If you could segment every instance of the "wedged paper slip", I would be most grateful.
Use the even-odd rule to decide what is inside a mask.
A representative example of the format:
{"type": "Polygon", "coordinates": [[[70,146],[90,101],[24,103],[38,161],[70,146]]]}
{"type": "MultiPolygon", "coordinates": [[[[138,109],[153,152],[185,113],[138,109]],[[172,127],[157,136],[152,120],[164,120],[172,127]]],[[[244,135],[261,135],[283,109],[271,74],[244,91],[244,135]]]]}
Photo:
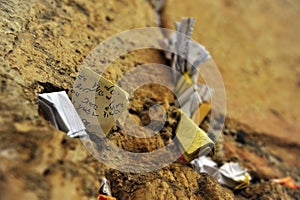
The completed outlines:
{"type": "Polygon", "coordinates": [[[85,127],[81,119],[78,115],[72,103],[64,90],[60,92],[44,93],[38,95],[38,103],[43,114],[46,120],[50,121],[57,128],[68,133],[66,134],[71,137],[81,137],[86,136],[85,127]]]}
{"type": "Polygon", "coordinates": [[[83,67],[80,71],[76,80],[74,84],[73,92],[73,96],[72,100],[75,108],[81,118],[85,124],[87,131],[90,131],[90,127],[99,126],[99,132],[102,132],[105,136],[115,124],[117,120],[125,109],[127,109],[128,102],[128,98],[129,94],[121,88],[116,85],[102,76],[99,75],[95,72],[89,68],[83,67]]]}
{"type": "Polygon", "coordinates": [[[182,154],[182,158],[183,158],[185,162],[189,162],[198,157],[204,155],[208,154],[213,148],[214,147],[214,143],[201,128],[198,127],[184,112],[180,110],[181,114],[181,117],[179,122],[178,123],[176,131],[176,138],[179,143],[180,149],[182,154]]]}
{"type": "Polygon", "coordinates": [[[198,125],[200,125],[211,110],[211,98],[213,91],[213,89],[203,84],[197,84],[196,87],[192,85],[188,88],[178,97],[178,101],[181,106],[181,109],[198,125]]]}
{"type": "MultiPolygon", "coordinates": [[[[202,95],[203,91],[198,91],[200,88],[198,83],[199,73],[198,69],[207,61],[211,59],[209,52],[202,45],[195,42],[191,39],[194,23],[194,18],[182,18],[181,21],[176,22],[176,31],[167,37],[161,44],[165,48],[170,51],[165,51],[165,57],[171,61],[171,67],[174,69],[173,78],[175,85],[175,93],[181,106],[181,109],[199,125],[202,123],[205,117],[209,112],[211,108],[210,101],[201,98],[207,98],[202,95]]],[[[208,97],[211,98],[211,93],[208,97]]]]}
{"type": "Polygon", "coordinates": [[[218,167],[217,163],[216,163],[208,157],[203,156],[196,159],[191,162],[192,165],[195,170],[201,173],[206,173],[210,175],[216,179],[220,184],[225,185],[231,188],[235,189],[239,189],[247,187],[250,185],[251,177],[247,169],[244,168],[237,163],[229,162],[225,163],[220,167],[218,167]]]}
{"type": "MultiPolygon", "coordinates": [[[[191,81],[196,85],[198,78],[198,68],[207,61],[212,58],[209,53],[202,45],[197,43],[191,39],[192,31],[193,31],[194,19],[192,18],[182,18],[180,22],[176,22],[176,31],[177,31],[168,36],[165,40],[161,42],[162,47],[167,49],[170,51],[165,51],[165,57],[171,61],[171,67],[175,69],[183,75],[188,75],[191,81]]],[[[178,73],[174,73],[174,81],[177,82],[180,77],[178,79],[178,73]]]]}

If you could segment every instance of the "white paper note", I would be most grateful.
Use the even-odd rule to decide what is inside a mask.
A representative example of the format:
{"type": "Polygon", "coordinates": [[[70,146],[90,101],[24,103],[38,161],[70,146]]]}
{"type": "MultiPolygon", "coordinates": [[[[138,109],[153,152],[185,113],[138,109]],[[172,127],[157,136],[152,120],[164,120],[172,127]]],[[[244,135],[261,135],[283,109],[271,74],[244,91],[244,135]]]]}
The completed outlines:
{"type": "Polygon", "coordinates": [[[66,132],[68,136],[73,137],[81,137],[86,135],[85,128],[83,123],[77,113],[73,105],[70,100],[65,91],[60,92],[44,93],[39,95],[38,98],[39,106],[43,113],[45,118],[50,121],[59,129],[66,132]]]}

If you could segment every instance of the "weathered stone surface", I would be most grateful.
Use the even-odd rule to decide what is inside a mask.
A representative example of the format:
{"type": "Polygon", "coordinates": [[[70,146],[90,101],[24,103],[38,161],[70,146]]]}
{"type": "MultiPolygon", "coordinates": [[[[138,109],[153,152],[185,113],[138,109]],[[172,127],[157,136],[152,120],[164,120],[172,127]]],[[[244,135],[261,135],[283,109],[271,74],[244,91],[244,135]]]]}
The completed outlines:
{"type": "Polygon", "coordinates": [[[1,194],[1,199],[25,198],[26,199],[58,199],[63,198],[68,199],[72,198],[77,199],[84,199],[93,197],[98,193],[91,188],[98,187],[98,177],[104,174],[105,166],[93,159],[81,144],[79,140],[70,139],[64,133],[57,131],[44,122],[38,125],[25,122],[15,122],[2,127],[0,132],[1,144],[1,151],[0,155],[1,161],[0,166],[1,182],[0,186],[1,194]]]}
{"type": "Polygon", "coordinates": [[[280,185],[273,182],[266,182],[259,184],[255,184],[244,190],[245,191],[243,191],[239,193],[243,195],[243,197],[237,196],[236,200],[237,199],[283,199],[290,200],[295,199],[299,199],[299,196],[300,192],[297,190],[289,188],[286,188],[280,185]]]}
{"type": "MultiPolygon", "coordinates": [[[[96,199],[101,176],[105,175],[111,182],[113,195],[120,199],[233,199],[234,195],[241,198],[254,198],[262,194],[262,187],[266,186],[260,183],[237,195],[228,189],[219,185],[214,179],[207,175],[199,174],[190,167],[178,162],[155,172],[137,174],[123,173],[110,169],[90,155],[79,140],[69,138],[62,132],[56,130],[39,115],[36,99],[39,93],[63,90],[70,92],[75,77],[86,57],[98,44],[114,34],[133,28],[155,26],[158,18],[148,1],[138,0],[130,1],[118,0],[114,1],[54,0],[29,1],[13,0],[2,0],[0,4],[0,158],[0,199],[96,199]]],[[[214,25],[209,31],[199,33],[197,29],[204,27],[196,25],[194,36],[206,45],[221,68],[229,94],[229,116],[233,118],[242,118],[241,123],[248,119],[243,114],[257,106],[262,106],[263,115],[258,120],[263,120],[270,115],[268,106],[285,99],[291,94],[287,91],[269,101],[265,108],[262,101],[255,102],[251,108],[236,106],[242,110],[234,117],[237,111],[232,109],[237,105],[243,105],[249,101],[233,91],[248,89],[245,80],[252,84],[256,75],[265,77],[267,72],[277,77],[279,82],[286,86],[282,81],[282,75],[269,69],[260,69],[257,75],[254,68],[241,68],[240,65],[251,66],[252,61],[258,67],[264,59],[250,59],[240,56],[232,65],[222,64],[223,57],[238,54],[238,47],[246,47],[241,55],[257,55],[251,47],[256,32],[251,32],[251,26],[248,34],[240,36],[239,42],[232,52],[225,42],[235,41],[228,35],[234,32],[230,29],[224,33],[225,40],[220,43],[221,53],[217,45],[219,41],[216,30],[220,30],[217,25],[220,21],[223,28],[232,26],[228,22],[224,24],[220,18],[197,18],[197,24],[214,25]],[[238,76],[238,82],[242,82],[242,89],[237,88],[239,84],[227,83],[233,77],[235,78],[243,72],[248,76],[238,76]],[[200,23],[200,19],[205,19],[207,23],[200,23]],[[233,74],[225,69],[232,69],[233,74]]],[[[137,124],[147,124],[149,120],[147,110],[152,103],[160,103],[169,113],[168,124],[158,136],[150,140],[135,139],[114,128],[109,138],[116,144],[129,151],[142,152],[160,148],[166,144],[173,135],[176,119],[173,94],[165,88],[149,85],[135,92],[131,101],[131,116],[137,124]]],[[[262,152],[269,155],[271,150],[276,154],[276,145],[270,149],[254,151],[249,143],[244,144],[231,138],[225,138],[225,157],[223,161],[235,159],[247,165],[255,173],[254,179],[267,179],[276,173],[291,173],[290,168],[280,168],[278,160],[274,161],[276,167],[275,172],[269,173],[270,156],[260,157],[262,152]],[[265,161],[266,172],[252,166],[261,161],[265,161]],[[245,146],[245,151],[239,148],[241,144],[245,146]]],[[[114,82],[124,74],[138,65],[146,63],[165,63],[162,53],[154,50],[139,50],[122,56],[112,63],[108,71],[103,75],[114,82]]],[[[203,13],[213,16],[218,7],[219,3],[206,3],[210,1],[199,1],[192,7],[190,2],[179,4],[168,1],[164,11],[164,25],[170,27],[173,22],[183,16],[187,5],[191,9],[208,11],[203,13]],[[205,4],[212,4],[210,11],[205,4]]],[[[282,56],[277,58],[279,50],[266,55],[267,64],[277,67],[290,59],[288,51],[294,52],[294,48],[283,41],[282,45],[288,49],[282,56]]],[[[290,119],[297,119],[297,109],[290,113],[280,104],[278,110],[270,111],[274,114],[283,112],[284,118],[282,127],[271,117],[274,123],[280,134],[285,130],[290,119]]],[[[238,10],[244,8],[240,3],[233,4],[228,0],[225,11],[232,19],[242,13],[238,10]]],[[[154,78],[161,82],[167,78],[164,74],[153,71],[154,78]]],[[[282,186],[272,186],[268,191],[272,193],[283,191],[282,186]]],[[[270,37],[266,44],[272,47],[275,35],[269,31],[270,37]]],[[[264,98],[262,93],[269,88],[264,88],[253,94],[264,98]]],[[[258,89],[265,79],[259,79],[253,90],[258,89]]],[[[283,197],[293,197],[291,190],[282,193],[283,197]]],[[[240,23],[244,20],[249,20],[252,12],[238,21],[240,23]]],[[[257,47],[263,46],[265,37],[258,41],[257,47]]],[[[242,33],[242,26],[236,22],[235,28],[242,33]]],[[[258,109],[249,118],[249,123],[253,123],[252,116],[256,117],[258,109]]],[[[252,29],[259,30],[256,24],[251,22],[252,29]]],[[[108,53],[114,54],[115,49],[107,48],[108,53]]],[[[275,25],[270,26],[275,30],[282,30],[275,25]]],[[[287,32],[288,37],[294,38],[293,33],[287,32]]],[[[249,9],[257,14],[255,6],[249,9]]],[[[277,149],[281,152],[286,152],[286,148],[277,149]]],[[[294,65],[299,61],[293,56],[294,65]]],[[[286,32],[277,31],[278,36],[286,32]]],[[[272,4],[271,10],[278,8],[272,4]]],[[[271,92],[277,92],[272,86],[271,92]]],[[[291,135],[295,129],[291,126],[291,135]]],[[[292,161],[294,157],[290,157],[288,161],[292,161]]],[[[297,175],[298,169],[292,173],[297,175]]],[[[259,131],[262,124],[258,123],[259,131]]],[[[273,193],[267,197],[274,197],[273,193]]]]}
{"type": "MultiPolygon", "coordinates": [[[[138,193],[131,193],[125,190],[133,184],[128,182],[122,186],[115,184],[120,178],[112,173],[108,173],[108,167],[98,161],[91,155],[87,151],[78,139],[67,138],[65,134],[56,130],[38,114],[37,95],[42,92],[50,92],[62,90],[70,91],[77,73],[88,54],[101,42],[110,36],[129,29],[156,25],[156,16],[150,4],[146,1],[139,0],[131,1],[87,1],[79,0],[53,1],[49,0],[33,1],[4,0],[0,2],[0,32],[1,36],[0,49],[0,128],[0,199],[96,199],[101,176],[106,175],[112,181],[113,193],[120,199],[133,199],[142,198],[143,188],[138,193]],[[122,195],[118,194],[121,189],[122,195]]],[[[184,174],[178,176],[178,180],[167,176],[172,169],[167,168],[162,171],[147,175],[148,182],[144,182],[151,191],[149,197],[155,195],[158,189],[165,195],[160,198],[178,196],[186,199],[193,196],[194,199],[203,195],[192,193],[199,190],[195,177],[201,177],[194,170],[178,163],[176,169],[184,168],[184,174]],[[157,177],[158,173],[164,180],[173,179],[172,184],[168,181],[161,182],[157,177]],[[159,189],[160,182],[164,187],[159,189]],[[154,184],[149,180],[155,180],[154,184]]],[[[151,50],[141,50],[124,55],[112,63],[110,70],[103,75],[113,81],[117,80],[123,73],[128,71],[137,65],[148,63],[165,63],[161,52],[151,50]]],[[[147,114],[140,113],[147,98],[162,103],[166,108],[170,107],[169,103],[173,97],[167,89],[161,88],[155,92],[150,92],[149,87],[136,91],[138,98],[132,101],[133,118],[139,123],[147,123],[147,114]]],[[[127,145],[127,149],[138,152],[142,149],[150,150],[162,146],[172,135],[172,125],[165,131],[166,137],[151,141],[133,141],[127,145]]],[[[123,148],[129,137],[122,135],[112,138],[123,148]]],[[[211,178],[211,194],[215,194],[214,187],[221,191],[225,190],[211,178]]],[[[158,81],[166,78],[164,74],[158,73],[154,75],[158,81]]],[[[143,175],[132,175],[135,180],[143,175]]],[[[108,49],[108,53],[114,53],[115,49],[108,49]]],[[[232,197],[232,193],[228,191],[228,197],[232,197]]],[[[175,124],[174,120],[169,124],[175,124]]]]}
{"type": "Polygon", "coordinates": [[[130,199],[233,199],[233,193],[228,189],[224,188],[217,184],[216,180],[206,174],[197,174],[189,167],[174,162],[173,164],[156,172],[146,173],[135,175],[123,173],[113,170],[112,170],[107,173],[107,177],[111,177],[111,181],[113,185],[114,195],[119,198],[130,199]]]}

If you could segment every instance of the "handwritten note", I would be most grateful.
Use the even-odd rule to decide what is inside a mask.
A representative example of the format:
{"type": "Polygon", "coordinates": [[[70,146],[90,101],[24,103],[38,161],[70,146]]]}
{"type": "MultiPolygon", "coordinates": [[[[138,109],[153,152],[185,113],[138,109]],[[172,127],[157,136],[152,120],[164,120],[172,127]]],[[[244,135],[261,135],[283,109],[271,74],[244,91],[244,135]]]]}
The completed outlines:
{"type": "Polygon", "coordinates": [[[73,94],[73,99],[72,99],[74,106],[82,120],[88,130],[98,124],[102,130],[104,134],[108,133],[115,123],[115,122],[119,117],[123,110],[127,108],[128,100],[128,93],[123,90],[119,87],[103,77],[94,72],[91,69],[83,67],[81,70],[75,82],[75,85],[72,92],[73,94]]]}

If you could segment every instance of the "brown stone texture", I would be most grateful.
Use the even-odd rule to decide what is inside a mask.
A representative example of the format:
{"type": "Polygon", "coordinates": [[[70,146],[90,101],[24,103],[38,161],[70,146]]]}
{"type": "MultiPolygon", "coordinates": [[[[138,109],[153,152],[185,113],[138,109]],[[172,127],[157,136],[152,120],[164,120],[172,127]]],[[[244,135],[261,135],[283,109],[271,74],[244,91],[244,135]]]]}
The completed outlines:
{"type": "MultiPolygon", "coordinates": [[[[228,120],[224,134],[224,157],[219,162],[238,161],[250,169],[254,184],[250,188],[240,191],[233,191],[219,184],[210,175],[200,174],[187,165],[177,161],[157,171],[136,174],[120,172],[100,162],[89,153],[78,138],[70,138],[63,132],[57,130],[38,113],[37,97],[39,93],[65,90],[71,96],[72,86],[78,72],[88,56],[97,45],[115,34],[135,28],[156,26],[157,16],[151,4],[144,0],[117,0],[111,1],[99,0],[1,0],[0,5],[0,194],[0,199],[96,199],[102,175],[111,181],[112,193],[118,199],[232,199],[237,198],[272,199],[277,195],[282,199],[297,199],[298,192],[270,182],[270,178],[292,175],[298,182],[300,175],[295,157],[299,151],[299,142],[297,138],[299,131],[299,109],[296,105],[299,94],[299,53],[298,49],[299,43],[297,22],[299,18],[299,3],[295,1],[237,1],[181,1],[167,0],[161,15],[164,27],[173,28],[173,22],[185,16],[192,16],[197,18],[193,38],[202,43],[209,49],[222,74],[226,87],[228,102],[228,120]],[[283,139],[274,141],[276,137],[283,139]]],[[[147,85],[134,93],[130,102],[130,113],[134,123],[146,125],[149,121],[147,110],[153,104],[158,103],[166,109],[168,114],[167,124],[157,137],[146,140],[133,138],[114,127],[108,137],[118,146],[129,151],[138,152],[151,151],[166,145],[173,136],[177,118],[173,95],[168,89],[155,85],[147,85]]],[[[132,52],[121,56],[110,65],[104,76],[114,82],[136,66],[147,63],[167,63],[161,51],[145,49],[132,52]]],[[[159,83],[168,79],[167,75],[154,70],[150,72],[159,83]]],[[[107,54],[114,54],[117,49],[107,48],[107,54]]],[[[102,63],[112,62],[103,58],[102,63]]]]}
{"type": "Polygon", "coordinates": [[[109,171],[106,173],[107,177],[111,177],[111,182],[113,185],[114,195],[119,199],[190,199],[233,199],[233,195],[232,191],[217,184],[216,180],[206,174],[196,174],[188,167],[178,163],[174,163],[167,168],[164,168],[158,171],[135,175],[122,173],[114,171],[109,171]]]}

